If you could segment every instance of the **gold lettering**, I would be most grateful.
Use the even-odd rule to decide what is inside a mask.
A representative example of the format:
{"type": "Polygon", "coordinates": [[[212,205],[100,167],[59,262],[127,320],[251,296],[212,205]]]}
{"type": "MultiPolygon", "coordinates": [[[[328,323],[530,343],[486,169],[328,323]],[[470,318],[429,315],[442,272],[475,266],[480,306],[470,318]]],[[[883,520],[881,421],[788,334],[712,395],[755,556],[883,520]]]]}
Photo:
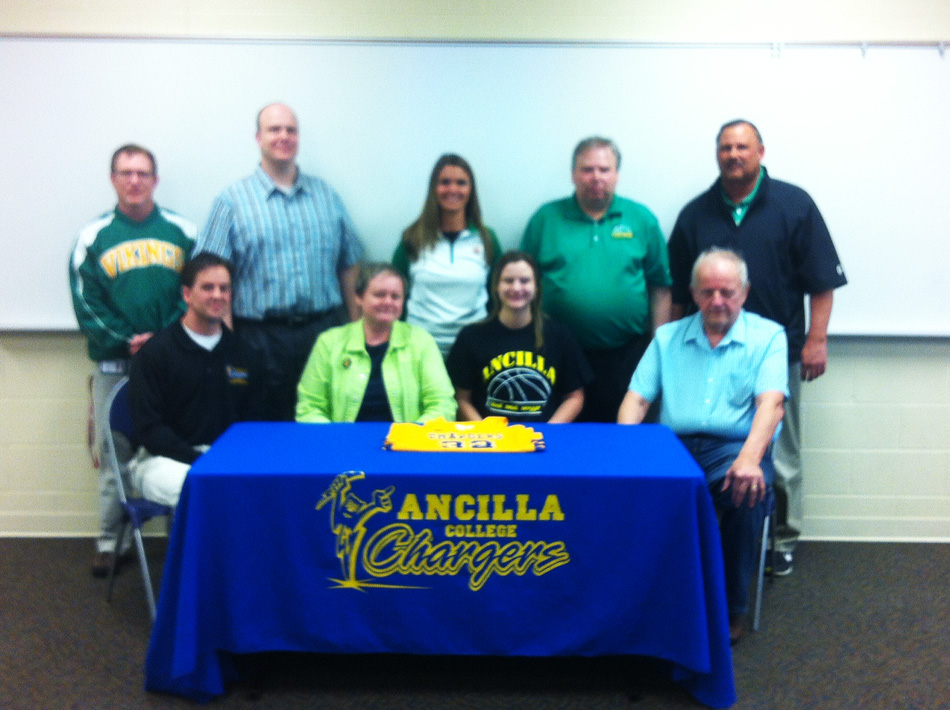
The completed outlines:
{"type": "Polygon", "coordinates": [[[537,510],[528,507],[530,497],[526,494],[519,494],[516,497],[517,511],[514,519],[521,521],[532,521],[537,519],[537,510]]]}
{"type": "Polygon", "coordinates": [[[486,521],[490,519],[488,507],[489,509],[490,495],[477,495],[478,507],[478,511],[476,519],[482,521],[486,521]]]}
{"type": "Polygon", "coordinates": [[[397,514],[397,519],[402,520],[410,519],[413,520],[420,520],[424,518],[416,495],[411,493],[405,496],[402,506],[397,514]]]}
{"type": "Polygon", "coordinates": [[[131,260],[134,255],[134,251],[128,243],[125,243],[116,247],[119,266],[119,270],[123,273],[131,268],[132,265],[131,260]]]}
{"type": "Polygon", "coordinates": [[[428,520],[450,520],[450,505],[452,496],[448,494],[443,494],[439,495],[433,494],[426,494],[426,501],[427,509],[425,518],[428,520]]]}
{"type": "Polygon", "coordinates": [[[469,573],[469,588],[476,591],[482,588],[492,574],[522,576],[529,573],[540,576],[570,562],[570,557],[563,541],[548,542],[544,541],[509,542],[503,545],[493,540],[483,543],[470,541],[433,543],[431,531],[427,529],[415,534],[409,524],[395,523],[379,530],[370,539],[362,554],[363,567],[374,577],[383,577],[395,574],[420,575],[436,575],[457,574],[463,570],[469,573]]]}
{"type": "Polygon", "coordinates": [[[105,271],[109,278],[115,278],[118,273],[118,265],[114,251],[115,250],[111,250],[100,257],[99,262],[104,271],[105,271]]]}
{"type": "Polygon", "coordinates": [[[412,528],[405,524],[394,524],[383,528],[374,535],[370,543],[364,551],[364,567],[374,570],[378,576],[385,576],[396,573],[406,542],[413,534],[412,528]]]}
{"type": "Polygon", "coordinates": [[[464,525],[456,525],[450,524],[445,526],[444,531],[445,537],[450,538],[482,537],[493,538],[516,538],[517,525],[499,525],[489,524],[483,527],[479,524],[475,525],[468,524],[464,525]]]}
{"type": "Polygon", "coordinates": [[[564,516],[557,495],[549,494],[546,499],[539,517],[540,520],[545,520],[564,521],[564,516]]]}
{"type": "Polygon", "coordinates": [[[513,520],[514,512],[510,509],[505,509],[506,495],[504,494],[497,494],[493,496],[494,508],[494,512],[492,516],[492,520],[508,521],[513,520]]]}
{"type": "Polygon", "coordinates": [[[501,357],[496,357],[491,360],[490,363],[491,374],[494,374],[502,370],[503,368],[501,357]]]}
{"type": "Polygon", "coordinates": [[[475,499],[472,495],[463,494],[455,498],[455,516],[457,520],[467,521],[472,519],[475,515],[474,511],[469,508],[475,504],[475,499]]]}
{"type": "Polygon", "coordinates": [[[112,278],[131,269],[153,266],[159,266],[179,272],[184,264],[184,253],[181,248],[171,243],[156,239],[144,239],[121,243],[112,248],[100,257],[99,263],[108,276],[112,278]]]}
{"type": "Polygon", "coordinates": [[[152,240],[144,242],[143,247],[147,254],[146,262],[149,264],[160,264],[165,265],[167,262],[165,258],[166,250],[162,249],[162,245],[152,240]]]}
{"type": "Polygon", "coordinates": [[[449,494],[425,494],[425,510],[421,505],[417,494],[407,493],[404,498],[396,516],[398,520],[433,520],[448,521],[454,519],[458,521],[544,521],[563,521],[565,517],[557,494],[548,494],[540,511],[531,505],[531,494],[516,494],[515,499],[516,503],[514,507],[508,507],[508,494],[463,494],[456,496],[449,494]]]}

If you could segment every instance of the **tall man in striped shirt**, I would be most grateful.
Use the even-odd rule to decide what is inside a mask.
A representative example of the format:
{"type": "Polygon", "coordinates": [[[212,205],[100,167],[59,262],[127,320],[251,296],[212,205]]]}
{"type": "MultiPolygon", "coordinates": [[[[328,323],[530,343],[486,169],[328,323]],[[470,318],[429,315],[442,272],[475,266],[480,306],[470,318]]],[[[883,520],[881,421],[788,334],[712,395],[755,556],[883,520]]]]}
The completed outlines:
{"type": "Polygon", "coordinates": [[[261,163],[252,175],[226,188],[214,201],[208,222],[200,235],[197,249],[216,253],[234,264],[236,288],[232,305],[236,335],[256,354],[261,365],[265,395],[265,417],[275,420],[293,420],[298,380],[317,336],[325,330],[357,317],[354,284],[362,248],[350,218],[337,193],[321,179],[301,173],[296,163],[298,148],[298,122],[293,110],[282,104],[270,104],[258,113],[256,139],[261,152],[261,163]]]}
{"type": "Polygon", "coordinates": [[[742,634],[744,617],[748,609],[750,581],[755,567],[756,542],[765,514],[764,496],[774,480],[771,447],[784,412],[784,402],[787,396],[787,342],[784,329],[778,324],[742,309],[749,291],[747,264],[733,251],[715,248],[703,252],[694,263],[690,288],[699,312],[660,327],[635,371],[618,416],[618,423],[637,424],[643,420],[650,403],[662,394],[660,421],[672,428],[702,468],[715,506],[719,512],[731,636],[734,643],[742,634]]]}

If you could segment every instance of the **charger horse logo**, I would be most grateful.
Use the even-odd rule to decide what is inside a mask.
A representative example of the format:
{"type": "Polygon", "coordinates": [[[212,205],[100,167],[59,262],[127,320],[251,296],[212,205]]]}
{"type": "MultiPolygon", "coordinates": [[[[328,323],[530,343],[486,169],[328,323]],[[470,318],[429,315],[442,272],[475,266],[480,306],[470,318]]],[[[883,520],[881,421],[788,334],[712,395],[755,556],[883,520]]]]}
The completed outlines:
{"type": "Polygon", "coordinates": [[[366,532],[366,522],[373,516],[382,512],[389,513],[392,509],[392,495],[395,490],[394,486],[374,490],[370,501],[363,501],[352,492],[352,482],[366,478],[363,471],[347,471],[336,476],[330,485],[323,493],[316,507],[317,511],[330,504],[330,528],[336,539],[335,550],[341,564],[343,579],[338,580],[343,587],[359,588],[365,585],[356,579],[356,566],[362,541],[366,532]]]}

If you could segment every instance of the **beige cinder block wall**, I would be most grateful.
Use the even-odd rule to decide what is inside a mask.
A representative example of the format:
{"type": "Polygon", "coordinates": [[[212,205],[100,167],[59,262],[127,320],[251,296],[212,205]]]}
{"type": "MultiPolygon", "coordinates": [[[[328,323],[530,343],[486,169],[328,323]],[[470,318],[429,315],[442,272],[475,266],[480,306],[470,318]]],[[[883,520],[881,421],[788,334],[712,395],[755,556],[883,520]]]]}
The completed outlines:
{"type": "MultiPolygon", "coordinates": [[[[526,1],[492,0],[392,3],[385,0],[353,0],[344,4],[322,0],[275,0],[265,3],[180,0],[165,3],[53,0],[41,3],[11,0],[0,9],[0,35],[75,36],[410,39],[696,42],[933,42],[950,37],[950,4],[939,0],[911,0],[905,3],[827,2],[777,3],[674,0],[660,5],[633,0],[609,0],[592,7],[569,0],[526,1]]],[[[827,539],[950,540],[950,339],[832,338],[830,373],[805,389],[806,536],[827,539]]],[[[0,333],[0,535],[92,535],[96,532],[95,477],[86,448],[86,380],[90,369],[81,335],[71,333],[0,333]]]]}

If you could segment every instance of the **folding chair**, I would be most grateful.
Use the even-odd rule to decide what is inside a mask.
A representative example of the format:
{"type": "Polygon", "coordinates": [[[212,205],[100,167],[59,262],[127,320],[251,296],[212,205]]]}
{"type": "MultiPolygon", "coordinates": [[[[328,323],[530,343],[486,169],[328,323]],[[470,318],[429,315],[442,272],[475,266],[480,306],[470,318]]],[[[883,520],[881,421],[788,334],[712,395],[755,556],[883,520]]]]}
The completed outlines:
{"type": "Polygon", "coordinates": [[[774,550],[776,546],[776,533],[773,519],[775,511],[775,496],[773,488],[769,487],[766,495],[765,504],[766,514],[763,521],[761,536],[759,562],[753,616],[752,631],[758,631],[760,626],[763,589],[766,573],[766,557],[770,549],[774,550]]]}
{"type": "Polygon", "coordinates": [[[129,526],[131,526],[138,557],[146,599],[152,622],[156,617],[156,603],[145,552],[141,529],[144,524],[155,517],[166,516],[169,520],[173,514],[173,508],[143,498],[127,496],[115,444],[115,435],[120,434],[126,437],[132,446],[132,451],[136,449],[129,402],[128,377],[124,377],[111,391],[107,403],[109,414],[110,427],[106,433],[109,455],[123,513],[122,520],[117,541],[117,547],[110,572],[106,600],[111,603],[112,592],[119,555],[119,546],[124,539],[129,526]]]}

